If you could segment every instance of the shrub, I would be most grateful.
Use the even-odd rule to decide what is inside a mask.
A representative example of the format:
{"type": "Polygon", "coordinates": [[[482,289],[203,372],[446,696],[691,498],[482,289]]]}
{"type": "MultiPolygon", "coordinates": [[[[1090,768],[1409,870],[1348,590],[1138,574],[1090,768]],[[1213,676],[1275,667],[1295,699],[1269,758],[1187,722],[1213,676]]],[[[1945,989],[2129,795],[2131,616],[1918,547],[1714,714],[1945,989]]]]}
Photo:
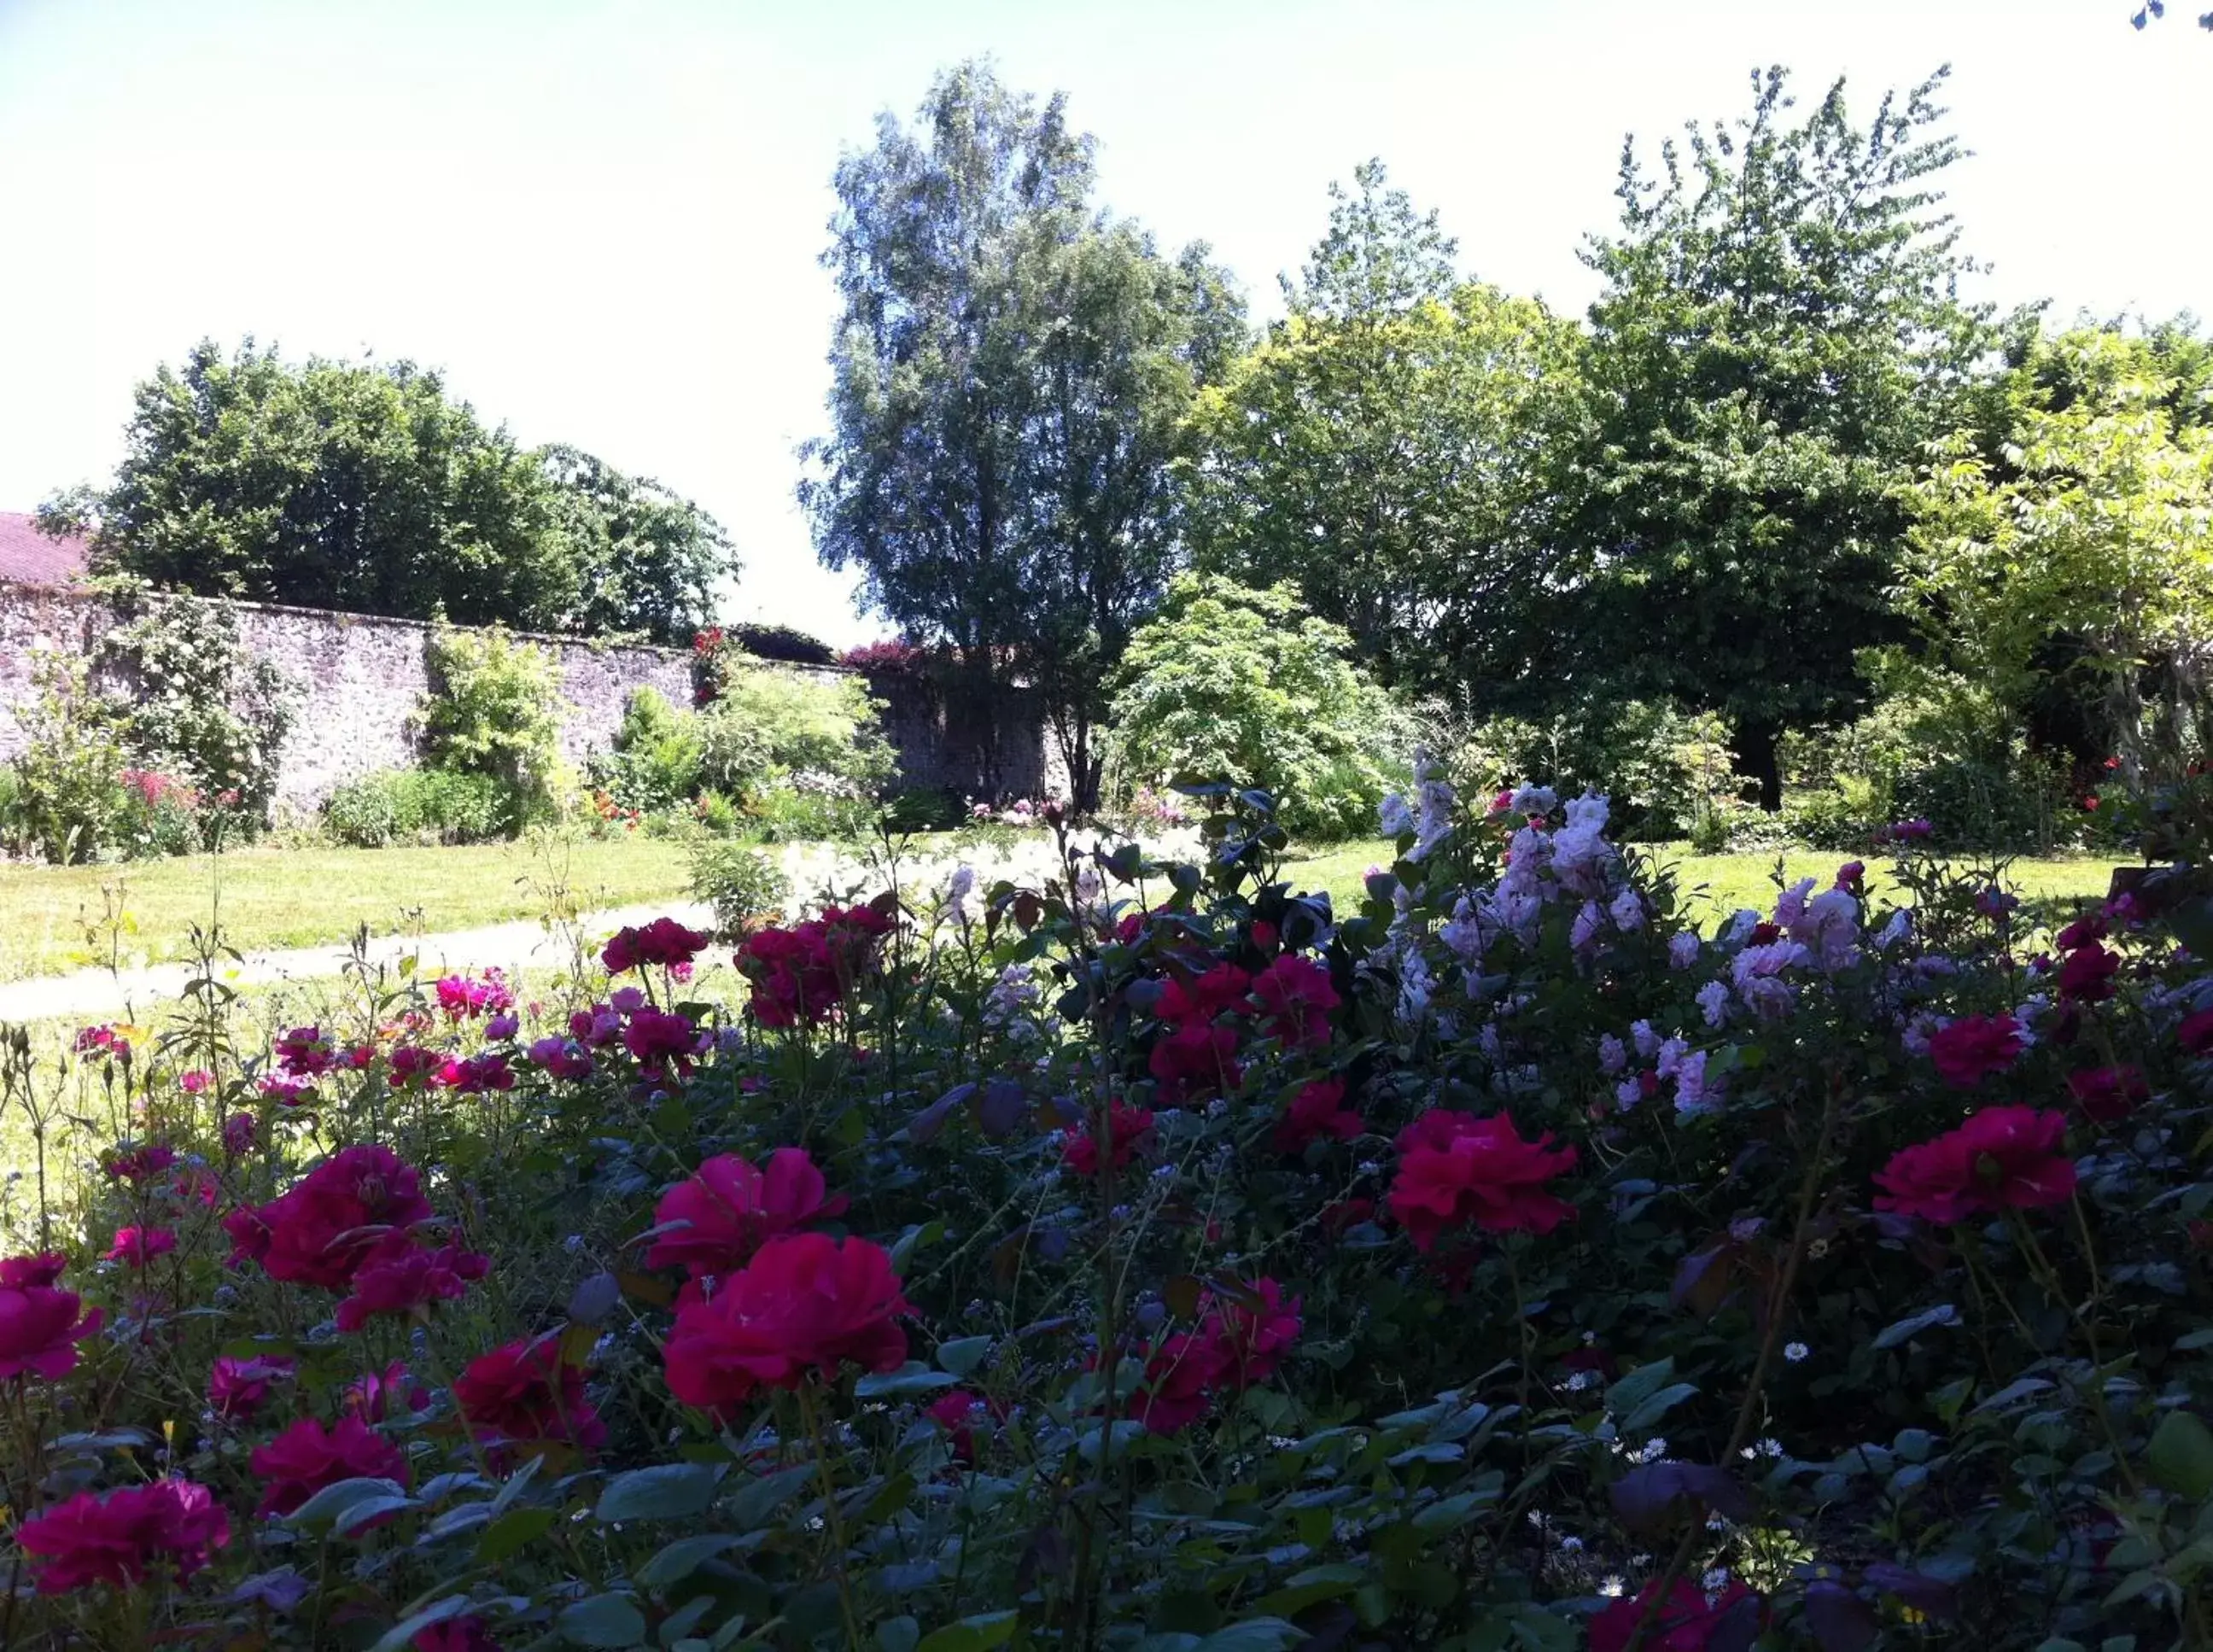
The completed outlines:
{"type": "Polygon", "coordinates": [[[489,776],[433,770],[395,770],[375,772],[336,788],[323,806],[324,827],[338,842],[359,848],[412,843],[472,844],[491,840],[508,833],[509,799],[501,783],[489,776]]]}
{"type": "Polygon", "coordinates": [[[431,768],[491,778],[500,789],[503,825],[511,832],[553,815],[561,764],[558,745],[560,709],[558,666],[549,650],[512,637],[501,628],[475,633],[440,626],[425,639],[431,686],[418,714],[425,756],[431,768]]]}
{"type": "Polygon", "coordinates": [[[357,977],[317,1025],[255,1027],[256,1003],[198,984],[166,1027],[86,1026],[58,1049],[0,1038],[0,1094],[37,1173],[0,1184],[0,1371],[9,1634],[22,1645],[175,1645],[228,1625],[272,1648],[373,1644],[1114,1649],[1461,1648],[2203,1645],[2213,1578],[2193,1558],[2213,1521],[2213,1234],[2201,1140],[2213,1095],[2213,896],[2182,866],[2044,935],[1983,875],[1950,872],[1918,824],[1893,832],[1887,869],[1850,863],[1711,925],[1688,923],[1677,889],[1609,841],[1605,803],[1528,788],[1465,812],[1427,765],[1393,857],[1346,910],[1281,879],[1282,832],[1254,796],[1219,790],[1201,865],[1102,844],[1040,880],[863,892],[744,938],[738,1002],[716,1003],[702,936],[668,922],[630,929],[570,984],[357,977]],[[62,1175],[102,1118],[128,1123],[81,1182],[62,1175]]]}
{"type": "Polygon", "coordinates": [[[1112,759],[1119,793],[1169,783],[1222,781],[1265,789],[1283,797],[1284,825],[1304,837],[1326,840],[1366,832],[1402,746],[1402,723],[1386,696],[1349,661],[1350,639],[1340,628],[1306,614],[1289,585],[1257,592],[1209,575],[1178,576],[1159,613],[1131,638],[1113,704],[1112,759]]]}
{"type": "Polygon", "coordinates": [[[675,709],[657,691],[648,686],[634,689],[625,701],[623,718],[608,753],[594,759],[588,769],[587,780],[622,808],[643,811],[666,809],[691,801],[698,790],[704,752],[698,717],[675,709]]]}
{"type": "Polygon", "coordinates": [[[718,695],[700,716],[703,783],[732,796],[764,793],[801,778],[818,789],[859,798],[890,778],[895,768],[892,751],[877,728],[875,708],[861,679],[845,676],[825,680],[751,663],[733,668],[718,695]]]}
{"type": "Polygon", "coordinates": [[[34,852],[55,863],[91,862],[117,846],[119,820],[127,804],[122,780],[125,760],[121,729],[113,704],[92,689],[84,661],[59,653],[42,652],[32,661],[35,698],[15,712],[27,742],[12,763],[15,829],[34,852]]]}
{"type": "Polygon", "coordinates": [[[884,820],[892,829],[905,832],[949,831],[966,825],[969,818],[969,810],[960,797],[943,787],[908,787],[895,792],[884,805],[884,820]]]}
{"type": "Polygon", "coordinates": [[[1539,777],[1566,791],[1593,789],[1607,793],[1624,838],[1643,842],[1691,838],[1719,845],[1743,788],[1732,771],[1728,727],[1716,715],[1691,713],[1667,701],[1625,701],[1595,698],[1574,704],[1545,719],[1475,718],[1431,706],[1424,716],[1430,744],[1459,785],[1489,795],[1527,777],[1539,777]]]}
{"type": "Polygon", "coordinates": [[[692,890],[694,899],[709,904],[714,910],[719,931],[732,937],[744,931],[751,923],[779,914],[789,894],[789,882],[777,863],[762,851],[742,844],[710,841],[698,844],[692,859],[692,890]]]}

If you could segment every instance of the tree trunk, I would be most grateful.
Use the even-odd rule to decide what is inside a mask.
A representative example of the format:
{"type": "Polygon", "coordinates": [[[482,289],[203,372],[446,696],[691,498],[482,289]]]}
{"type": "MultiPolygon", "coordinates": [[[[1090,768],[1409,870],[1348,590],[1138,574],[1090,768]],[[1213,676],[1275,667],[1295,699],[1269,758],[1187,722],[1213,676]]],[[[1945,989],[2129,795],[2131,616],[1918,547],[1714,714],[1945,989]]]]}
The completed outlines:
{"type": "Polygon", "coordinates": [[[1770,814],[1780,810],[1782,794],[1778,747],[1782,728],[1775,722],[1747,722],[1739,727],[1734,741],[1737,771],[1758,780],[1760,808],[1770,814]]]}

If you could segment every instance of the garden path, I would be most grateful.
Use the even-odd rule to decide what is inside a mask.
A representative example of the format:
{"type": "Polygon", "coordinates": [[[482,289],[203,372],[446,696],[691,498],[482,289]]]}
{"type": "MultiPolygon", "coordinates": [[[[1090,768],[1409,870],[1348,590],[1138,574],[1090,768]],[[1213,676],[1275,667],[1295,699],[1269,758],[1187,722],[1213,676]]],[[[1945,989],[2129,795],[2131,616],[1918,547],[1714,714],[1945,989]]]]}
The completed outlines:
{"type": "MultiPolygon", "coordinates": [[[[418,971],[433,976],[465,969],[545,970],[569,966],[576,932],[593,946],[617,929],[668,915],[691,925],[705,926],[712,914],[703,904],[673,899],[586,913],[572,930],[527,919],[446,933],[372,937],[365,954],[370,965],[394,965],[411,953],[418,957],[418,971]]],[[[177,998],[198,972],[193,963],[171,963],[114,971],[94,969],[0,984],[0,1022],[22,1023],[63,1017],[134,1019],[177,998]]],[[[338,976],[355,956],[351,943],[341,942],[311,947],[247,953],[219,971],[218,978],[229,986],[247,988],[338,976]]],[[[1028,836],[1006,852],[932,856],[901,863],[901,883],[910,889],[937,887],[960,859],[978,867],[980,881],[1041,873],[1052,862],[1051,842],[1028,836]]],[[[794,891],[803,893],[882,883],[860,858],[815,844],[787,849],[784,866],[794,891]]]]}

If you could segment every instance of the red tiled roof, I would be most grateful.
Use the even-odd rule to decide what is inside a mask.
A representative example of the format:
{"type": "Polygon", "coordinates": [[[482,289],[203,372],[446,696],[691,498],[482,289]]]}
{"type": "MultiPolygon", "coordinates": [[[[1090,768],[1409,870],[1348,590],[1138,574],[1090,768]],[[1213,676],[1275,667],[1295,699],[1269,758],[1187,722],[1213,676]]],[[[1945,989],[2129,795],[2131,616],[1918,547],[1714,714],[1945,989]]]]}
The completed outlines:
{"type": "Polygon", "coordinates": [[[75,536],[55,539],[39,532],[34,516],[21,513],[0,512],[0,582],[47,585],[69,585],[78,582],[87,568],[88,546],[84,539],[75,536]]]}

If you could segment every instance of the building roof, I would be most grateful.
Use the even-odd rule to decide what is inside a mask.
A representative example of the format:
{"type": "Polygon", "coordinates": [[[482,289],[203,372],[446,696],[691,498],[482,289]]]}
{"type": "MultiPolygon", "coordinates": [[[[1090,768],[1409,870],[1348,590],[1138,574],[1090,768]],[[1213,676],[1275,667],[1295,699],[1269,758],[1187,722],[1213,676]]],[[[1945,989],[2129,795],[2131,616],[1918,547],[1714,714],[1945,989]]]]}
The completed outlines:
{"type": "Polygon", "coordinates": [[[81,537],[50,538],[38,530],[35,518],[28,514],[0,511],[0,582],[62,586],[80,582],[88,566],[88,543],[81,537]]]}

